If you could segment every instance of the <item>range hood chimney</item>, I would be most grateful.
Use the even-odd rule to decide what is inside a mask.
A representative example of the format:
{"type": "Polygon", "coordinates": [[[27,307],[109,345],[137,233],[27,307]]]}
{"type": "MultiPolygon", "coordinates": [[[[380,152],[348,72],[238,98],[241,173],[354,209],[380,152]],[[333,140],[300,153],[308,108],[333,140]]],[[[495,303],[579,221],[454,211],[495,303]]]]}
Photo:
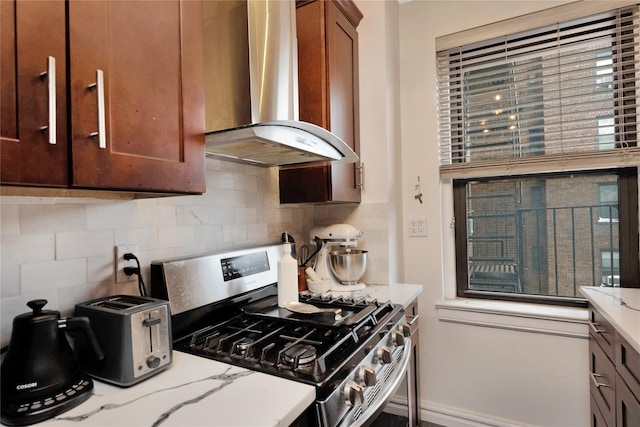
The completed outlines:
{"type": "Polygon", "coordinates": [[[203,1],[204,12],[206,153],[210,156],[262,166],[274,166],[334,162],[356,162],[359,158],[344,141],[321,127],[298,120],[298,80],[295,1],[266,0],[203,1]]]}

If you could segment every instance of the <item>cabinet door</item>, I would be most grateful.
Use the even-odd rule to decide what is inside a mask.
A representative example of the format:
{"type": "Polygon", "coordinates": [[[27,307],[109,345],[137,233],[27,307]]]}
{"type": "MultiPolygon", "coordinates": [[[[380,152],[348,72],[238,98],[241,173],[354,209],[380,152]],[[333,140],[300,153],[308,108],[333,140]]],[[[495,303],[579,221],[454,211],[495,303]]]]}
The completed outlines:
{"type": "MultiPolygon", "coordinates": [[[[329,103],[327,115],[329,124],[327,129],[345,141],[356,153],[360,152],[359,141],[358,48],[358,35],[355,28],[333,2],[326,2],[328,74],[329,103]]],[[[357,164],[331,164],[332,200],[338,201],[361,202],[361,193],[357,171],[357,164]]]]}
{"type": "Polygon", "coordinates": [[[602,415],[608,426],[614,426],[616,418],[615,406],[616,394],[616,376],[615,367],[613,363],[606,355],[595,339],[592,333],[590,334],[589,341],[590,363],[590,392],[602,415]]]}
{"type": "Polygon", "coordinates": [[[615,345],[615,339],[616,335],[613,327],[602,314],[598,312],[595,308],[590,305],[589,308],[589,329],[591,335],[600,346],[611,361],[615,361],[614,355],[615,345]]]}
{"type": "Polygon", "coordinates": [[[618,376],[616,382],[616,427],[635,427],[640,426],[640,401],[636,398],[620,376],[618,376]]]}
{"type": "MultiPolygon", "coordinates": [[[[363,16],[353,2],[336,2],[328,0],[310,1],[298,1],[296,18],[297,26],[299,83],[299,116],[300,120],[318,125],[332,132],[346,142],[355,152],[359,154],[358,44],[357,25],[363,16]]],[[[361,202],[361,193],[358,163],[280,169],[280,203],[315,202],[361,202]]]]}
{"type": "Polygon", "coordinates": [[[204,119],[201,2],[160,0],[154,1],[69,1],[69,39],[72,152],[72,172],[71,185],[75,187],[200,193],[205,191],[204,172],[204,119]],[[98,87],[98,70],[102,71],[103,87],[98,87]]]}
{"type": "Polygon", "coordinates": [[[590,410],[591,414],[590,421],[590,427],[609,427],[606,422],[595,401],[592,395],[590,395],[590,410]]]}
{"type": "Polygon", "coordinates": [[[636,399],[640,400],[640,355],[621,334],[616,331],[615,336],[615,359],[616,369],[627,385],[630,391],[635,395],[636,399]]]}
{"type": "Polygon", "coordinates": [[[20,184],[54,186],[66,186],[68,181],[68,160],[66,95],[65,4],[63,0],[41,1],[0,1],[1,51],[0,56],[2,80],[0,95],[1,120],[0,131],[1,162],[0,167],[2,184],[20,184]],[[49,72],[45,77],[40,75],[44,72],[49,72]]]}

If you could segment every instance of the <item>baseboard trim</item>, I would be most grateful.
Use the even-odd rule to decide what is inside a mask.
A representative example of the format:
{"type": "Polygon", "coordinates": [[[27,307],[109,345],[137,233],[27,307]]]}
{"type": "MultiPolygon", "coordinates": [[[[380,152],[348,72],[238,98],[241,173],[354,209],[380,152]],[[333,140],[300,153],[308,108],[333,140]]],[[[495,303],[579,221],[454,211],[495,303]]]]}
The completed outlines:
{"type": "Polygon", "coordinates": [[[534,427],[534,426],[517,422],[510,420],[501,418],[486,416],[488,415],[453,407],[448,406],[433,402],[428,402],[423,400],[421,403],[421,420],[426,421],[447,427],[488,427],[534,427]]]}

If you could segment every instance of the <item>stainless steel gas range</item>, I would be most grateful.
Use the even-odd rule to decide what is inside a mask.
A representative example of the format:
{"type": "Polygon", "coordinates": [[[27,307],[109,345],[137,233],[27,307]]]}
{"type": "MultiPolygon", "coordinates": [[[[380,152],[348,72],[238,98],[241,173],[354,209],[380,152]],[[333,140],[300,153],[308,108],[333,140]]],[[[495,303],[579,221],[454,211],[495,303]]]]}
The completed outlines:
{"type": "Polygon", "coordinates": [[[389,302],[303,293],[299,300],[324,308],[339,308],[341,313],[299,314],[277,306],[277,262],[283,253],[281,244],[226,252],[155,261],[151,265],[151,295],[168,300],[172,312],[173,349],[316,386],[316,401],[299,420],[298,424],[325,427],[371,425],[408,374],[411,354],[410,330],[402,307],[389,302]]]}

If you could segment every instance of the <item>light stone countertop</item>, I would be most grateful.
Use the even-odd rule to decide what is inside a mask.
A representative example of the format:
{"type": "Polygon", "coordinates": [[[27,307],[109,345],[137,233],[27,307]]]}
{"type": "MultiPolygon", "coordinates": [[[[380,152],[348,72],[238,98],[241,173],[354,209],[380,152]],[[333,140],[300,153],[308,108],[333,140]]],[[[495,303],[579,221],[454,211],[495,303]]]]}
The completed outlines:
{"type": "MultiPolygon", "coordinates": [[[[172,364],[167,370],[131,387],[119,388],[94,379],[94,395],[80,405],[54,418],[35,425],[51,427],[64,426],[88,427],[103,426],[198,426],[206,425],[216,427],[242,426],[261,427],[288,426],[315,401],[315,387],[294,381],[237,367],[201,357],[174,351],[172,364]]],[[[331,292],[334,296],[343,295],[376,299],[381,302],[391,301],[406,306],[418,297],[422,290],[422,285],[402,284],[368,285],[364,290],[355,292],[331,292]]]]}
{"type": "Polygon", "coordinates": [[[167,370],[131,387],[121,388],[94,380],[94,395],[77,407],[35,426],[66,426],[86,427],[104,426],[152,426],[157,424],[163,426],[244,426],[259,427],[288,426],[315,401],[315,387],[275,376],[256,372],[174,350],[172,364],[167,370]]]}
{"type": "Polygon", "coordinates": [[[629,343],[640,354],[640,288],[600,287],[583,287],[579,289],[587,299],[612,325],[629,343]]]}

